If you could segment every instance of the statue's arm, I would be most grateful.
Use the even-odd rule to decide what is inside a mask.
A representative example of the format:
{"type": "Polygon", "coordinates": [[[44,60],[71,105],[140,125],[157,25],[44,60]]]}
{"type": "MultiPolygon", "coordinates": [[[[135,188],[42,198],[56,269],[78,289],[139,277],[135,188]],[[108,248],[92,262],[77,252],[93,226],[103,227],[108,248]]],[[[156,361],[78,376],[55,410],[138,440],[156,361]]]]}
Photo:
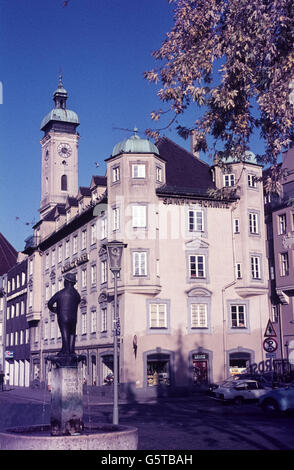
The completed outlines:
{"type": "Polygon", "coordinates": [[[55,295],[50,298],[52,299],[49,299],[48,304],[47,304],[50,311],[54,313],[57,313],[57,307],[53,305],[56,303],[57,299],[56,293],[55,295]]]}

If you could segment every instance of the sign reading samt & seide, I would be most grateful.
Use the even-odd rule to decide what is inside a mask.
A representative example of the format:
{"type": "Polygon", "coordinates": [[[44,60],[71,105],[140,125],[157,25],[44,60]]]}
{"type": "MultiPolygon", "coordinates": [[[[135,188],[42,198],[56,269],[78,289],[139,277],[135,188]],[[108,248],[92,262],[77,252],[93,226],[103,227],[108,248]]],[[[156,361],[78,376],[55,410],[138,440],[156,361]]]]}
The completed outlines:
{"type": "Polygon", "coordinates": [[[64,273],[88,261],[89,259],[89,254],[86,253],[80,257],[66,264],[61,268],[61,272],[64,273]]]}

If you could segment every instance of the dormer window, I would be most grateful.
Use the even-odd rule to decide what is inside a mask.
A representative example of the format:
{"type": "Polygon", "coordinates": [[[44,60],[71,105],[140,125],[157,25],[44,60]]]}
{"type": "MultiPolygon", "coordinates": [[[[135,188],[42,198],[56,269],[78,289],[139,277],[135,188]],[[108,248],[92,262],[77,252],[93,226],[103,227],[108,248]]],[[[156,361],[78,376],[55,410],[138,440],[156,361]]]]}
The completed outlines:
{"type": "Polygon", "coordinates": [[[146,165],[144,164],[132,164],[132,178],[145,178],[146,176],[146,165]]]}
{"type": "Polygon", "coordinates": [[[93,190],[92,197],[92,201],[96,201],[98,198],[97,190],[95,190],[94,192],[93,190]]]}
{"type": "Polygon", "coordinates": [[[66,213],[66,223],[69,223],[70,219],[70,211],[69,209],[66,213]]]}
{"type": "Polygon", "coordinates": [[[55,221],[56,230],[58,230],[60,222],[60,217],[58,216],[55,221]]]}
{"type": "Polygon", "coordinates": [[[79,201],[79,212],[80,214],[83,210],[83,201],[81,201],[83,200],[79,201]]]}

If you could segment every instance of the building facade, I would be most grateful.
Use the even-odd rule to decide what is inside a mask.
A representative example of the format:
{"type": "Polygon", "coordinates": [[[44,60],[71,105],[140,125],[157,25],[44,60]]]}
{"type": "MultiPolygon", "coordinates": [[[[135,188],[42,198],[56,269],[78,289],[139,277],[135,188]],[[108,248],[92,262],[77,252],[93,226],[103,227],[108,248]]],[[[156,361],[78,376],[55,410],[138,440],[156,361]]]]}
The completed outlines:
{"type": "Polygon", "coordinates": [[[5,325],[4,373],[7,379],[9,375],[9,384],[16,386],[29,386],[30,360],[29,326],[27,322],[26,314],[27,298],[27,259],[25,258],[10,269],[7,274],[6,312],[5,325]]]}
{"type": "Polygon", "coordinates": [[[289,373],[294,366],[294,256],[294,167],[293,163],[294,149],[291,149],[282,155],[282,161],[278,167],[278,172],[280,177],[278,185],[273,185],[276,176],[272,174],[272,169],[268,169],[264,173],[265,201],[265,209],[267,229],[267,238],[270,280],[270,289],[272,308],[272,319],[275,331],[275,339],[278,345],[275,355],[277,365],[278,373],[289,373]]]}
{"type": "Polygon", "coordinates": [[[34,227],[34,235],[27,243],[25,252],[28,256],[28,275],[27,320],[30,326],[31,382],[37,378],[50,384],[50,372],[46,357],[61,348],[61,337],[56,318],[48,309],[47,302],[55,292],[63,287],[63,276],[67,271],[76,274],[78,290],[82,298],[78,315],[76,351],[87,358],[84,368],[84,381],[92,385],[103,386],[110,382],[113,369],[113,330],[114,296],[113,275],[109,269],[105,245],[108,241],[119,240],[126,244],[118,284],[118,304],[120,323],[119,352],[119,382],[135,390],[154,390],[159,386],[182,388],[219,380],[266,359],[263,343],[263,334],[269,317],[268,278],[265,238],[263,191],[260,181],[262,171],[253,154],[248,153],[242,163],[230,159],[220,167],[217,163],[211,167],[167,138],[162,138],[156,145],[139,137],[136,129],[131,137],[117,144],[107,160],[107,171],[105,176],[93,176],[89,187],[77,187],[78,137],[76,129],[79,121],[75,112],[66,113],[66,93],[61,82],[54,96],[55,107],[42,122],[42,192],[39,222],[34,227]]]}

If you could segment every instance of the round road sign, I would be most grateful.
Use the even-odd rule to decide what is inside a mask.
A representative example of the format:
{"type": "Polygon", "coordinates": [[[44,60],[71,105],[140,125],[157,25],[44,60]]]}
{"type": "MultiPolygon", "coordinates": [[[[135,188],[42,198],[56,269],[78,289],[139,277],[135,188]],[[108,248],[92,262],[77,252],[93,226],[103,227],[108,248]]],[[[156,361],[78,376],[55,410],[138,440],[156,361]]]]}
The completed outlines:
{"type": "Polygon", "coordinates": [[[263,347],[265,351],[271,353],[277,350],[278,345],[276,340],[274,338],[270,337],[269,337],[265,339],[263,343],[263,347]]]}

